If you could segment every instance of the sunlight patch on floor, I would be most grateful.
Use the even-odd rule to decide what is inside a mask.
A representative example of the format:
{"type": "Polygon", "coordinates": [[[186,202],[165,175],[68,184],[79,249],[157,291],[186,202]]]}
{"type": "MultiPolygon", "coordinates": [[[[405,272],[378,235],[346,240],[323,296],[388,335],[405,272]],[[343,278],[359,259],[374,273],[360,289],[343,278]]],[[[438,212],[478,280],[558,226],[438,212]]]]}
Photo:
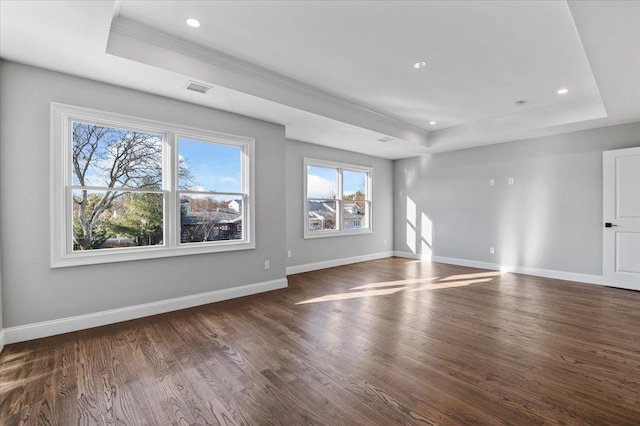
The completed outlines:
{"type": "Polygon", "coordinates": [[[342,293],[323,296],[316,298],[296,303],[297,304],[303,304],[323,302],[345,300],[357,298],[362,298],[374,296],[388,295],[410,288],[408,287],[399,287],[401,288],[385,289],[365,291],[350,293],[342,293]]]}
{"type": "Polygon", "coordinates": [[[310,299],[295,304],[304,304],[345,300],[389,295],[405,291],[411,293],[461,287],[491,282],[496,277],[502,274],[497,271],[495,272],[483,272],[479,273],[454,275],[442,278],[436,277],[421,278],[390,281],[370,283],[351,288],[351,292],[333,294],[310,299]]]}
{"type": "Polygon", "coordinates": [[[24,387],[31,383],[50,376],[50,374],[46,374],[42,373],[44,374],[32,375],[25,378],[20,379],[10,380],[0,383],[0,394],[5,394],[17,388],[24,387]]]}
{"type": "Polygon", "coordinates": [[[462,287],[478,283],[483,283],[491,281],[491,278],[486,278],[484,279],[479,279],[462,281],[446,282],[428,284],[420,287],[407,290],[410,292],[414,292],[430,290],[442,289],[449,288],[462,287]]]}
{"type": "Polygon", "coordinates": [[[470,279],[489,277],[493,277],[500,276],[502,272],[498,271],[495,271],[491,272],[486,272],[469,274],[455,275],[451,276],[441,279],[441,281],[459,280],[470,279]]]}
{"type": "Polygon", "coordinates": [[[350,289],[353,290],[360,290],[376,288],[402,285],[417,284],[421,284],[426,283],[430,281],[436,280],[440,277],[430,277],[428,278],[424,278],[403,280],[391,281],[372,283],[359,286],[350,289]]]}

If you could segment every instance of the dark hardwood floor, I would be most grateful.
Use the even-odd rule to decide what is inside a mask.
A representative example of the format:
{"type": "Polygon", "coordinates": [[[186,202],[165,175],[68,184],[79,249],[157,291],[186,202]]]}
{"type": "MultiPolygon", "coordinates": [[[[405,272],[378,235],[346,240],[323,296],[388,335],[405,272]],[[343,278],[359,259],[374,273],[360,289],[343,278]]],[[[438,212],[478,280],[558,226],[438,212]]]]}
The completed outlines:
{"type": "Polygon", "coordinates": [[[640,292],[402,259],[392,258],[290,276],[288,289],[40,340],[6,346],[0,357],[0,423],[4,425],[135,425],[294,425],[567,424],[640,425],[640,292]]]}

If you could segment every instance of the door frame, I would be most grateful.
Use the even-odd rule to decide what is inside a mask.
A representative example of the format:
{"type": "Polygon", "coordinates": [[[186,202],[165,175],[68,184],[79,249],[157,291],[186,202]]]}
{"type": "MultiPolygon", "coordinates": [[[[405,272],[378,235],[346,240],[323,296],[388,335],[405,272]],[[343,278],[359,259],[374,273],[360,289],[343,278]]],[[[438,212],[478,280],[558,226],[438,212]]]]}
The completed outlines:
{"type": "MultiPolygon", "coordinates": [[[[617,158],[631,156],[640,156],[640,147],[603,151],[603,221],[602,226],[603,238],[602,243],[603,250],[602,279],[602,283],[607,286],[636,290],[640,291],[640,279],[636,282],[629,282],[633,277],[625,282],[621,282],[620,277],[616,274],[623,274],[625,273],[616,271],[616,251],[615,246],[617,243],[618,234],[623,228],[619,227],[619,222],[624,224],[625,218],[616,217],[617,206],[616,163],[617,158]],[[607,227],[607,223],[611,224],[611,227],[607,227]]],[[[636,220],[640,221],[640,217],[636,220]]]]}

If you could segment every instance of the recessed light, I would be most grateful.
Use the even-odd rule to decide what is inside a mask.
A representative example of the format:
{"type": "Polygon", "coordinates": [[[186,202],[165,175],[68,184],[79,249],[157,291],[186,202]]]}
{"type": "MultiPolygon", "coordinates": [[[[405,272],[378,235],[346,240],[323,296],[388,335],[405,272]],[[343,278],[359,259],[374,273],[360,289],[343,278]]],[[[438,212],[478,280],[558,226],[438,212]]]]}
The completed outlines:
{"type": "Polygon", "coordinates": [[[426,67],[427,65],[427,63],[423,61],[421,61],[413,64],[413,67],[417,69],[422,69],[426,67]]]}
{"type": "Polygon", "coordinates": [[[200,21],[194,18],[187,18],[186,21],[187,25],[193,28],[197,28],[201,26],[200,21]]]}
{"type": "Polygon", "coordinates": [[[558,94],[564,94],[568,93],[569,90],[566,88],[562,88],[557,91],[558,94]]]}
{"type": "Polygon", "coordinates": [[[435,125],[438,123],[435,121],[430,121],[429,124],[431,125],[435,125]]]}

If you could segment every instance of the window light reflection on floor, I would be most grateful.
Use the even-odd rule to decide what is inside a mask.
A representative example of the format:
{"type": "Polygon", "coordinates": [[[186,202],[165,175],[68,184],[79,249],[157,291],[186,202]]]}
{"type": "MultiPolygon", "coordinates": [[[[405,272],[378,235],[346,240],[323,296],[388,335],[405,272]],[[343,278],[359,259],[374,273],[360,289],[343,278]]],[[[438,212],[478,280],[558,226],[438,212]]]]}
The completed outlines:
{"type": "Polygon", "coordinates": [[[343,300],[358,298],[362,298],[376,296],[387,295],[395,293],[410,288],[408,287],[399,287],[401,288],[383,289],[373,290],[356,292],[348,293],[341,293],[323,296],[319,297],[296,303],[297,304],[303,304],[323,302],[343,300]]]}
{"type": "Polygon", "coordinates": [[[455,275],[442,278],[432,277],[403,280],[379,282],[366,284],[351,288],[352,292],[331,294],[299,302],[295,304],[304,304],[336,301],[390,295],[404,291],[409,292],[415,292],[436,290],[468,286],[474,284],[479,284],[491,282],[495,277],[501,275],[499,271],[493,272],[484,272],[471,274],[455,275]]]}
{"type": "Polygon", "coordinates": [[[501,275],[501,272],[497,271],[493,271],[491,272],[487,272],[468,274],[455,275],[451,276],[441,279],[441,281],[459,280],[470,279],[490,277],[495,277],[501,275]]]}
{"type": "Polygon", "coordinates": [[[433,281],[438,279],[440,277],[430,277],[428,278],[423,278],[402,280],[373,283],[366,284],[359,286],[351,288],[351,290],[360,290],[376,288],[402,285],[415,284],[423,284],[429,281],[433,281]]]}

